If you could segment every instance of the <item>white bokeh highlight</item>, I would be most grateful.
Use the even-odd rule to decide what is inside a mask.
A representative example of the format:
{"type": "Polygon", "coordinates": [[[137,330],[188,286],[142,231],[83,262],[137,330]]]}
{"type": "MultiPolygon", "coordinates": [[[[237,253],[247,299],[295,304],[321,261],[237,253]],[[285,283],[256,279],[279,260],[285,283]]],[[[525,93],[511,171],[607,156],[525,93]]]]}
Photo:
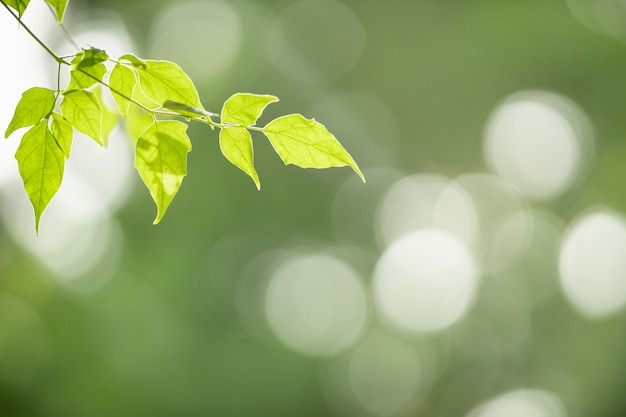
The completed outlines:
{"type": "Polygon", "coordinates": [[[586,215],[574,223],[564,237],[559,257],[560,280],[564,294],[578,312],[587,317],[594,318],[601,317],[615,313],[623,309],[626,303],[626,219],[620,214],[604,209],[599,209],[586,215]]]}
{"type": "Polygon", "coordinates": [[[325,255],[301,255],[287,261],[279,266],[272,277],[266,292],[265,306],[266,314],[270,327],[274,333],[284,344],[297,351],[306,355],[322,357],[335,355],[349,347],[359,338],[366,324],[368,311],[366,293],[360,278],[353,269],[341,260],[325,255]]]}
{"type": "Polygon", "coordinates": [[[427,229],[414,232],[396,241],[383,253],[376,266],[374,273],[373,291],[378,308],[384,317],[392,324],[407,331],[418,332],[428,332],[442,330],[450,326],[464,316],[474,300],[478,284],[478,273],[476,264],[467,246],[450,234],[437,229],[427,229]]]}
{"type": "Polygon", "coordinates": [[[477,213],[469,194],[461,187],[454,183],[448,178],[441,175],[430,173],[425,173],[404,177],[393,184],[385,193],[378,205],[376,223],[376,234],[382,246],[386,246],[398,239],[414,231],[435,228],[447,231],[470,246],[474,244],[479,234],[477,213]]]}
{"type": "Polygon", "coordinates": [[[480,405],[470,412],[466,417],[566,417],[566,412],[562,402],[557,396],[546,391],[527,389],[512,391],[504,394],[480,405]]]}
{"type": "Polygon", "coordinates": [[[485,136],[485,159],[491,170],[516,185],[529,197],[538,200],[547,200],[559,196],[571,187],[579,178],[585,167],[593,149],[593,136],[590,122],[584,113],[575,103],[563,96],[541,91],[528,91],[514,94],[497,107],[488,121],[485,136]]]}

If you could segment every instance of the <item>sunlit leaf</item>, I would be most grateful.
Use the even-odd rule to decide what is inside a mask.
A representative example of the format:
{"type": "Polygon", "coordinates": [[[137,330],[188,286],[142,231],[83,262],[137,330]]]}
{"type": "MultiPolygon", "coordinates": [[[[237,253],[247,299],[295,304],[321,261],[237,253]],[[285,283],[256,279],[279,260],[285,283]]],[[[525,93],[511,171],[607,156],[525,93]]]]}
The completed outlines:
{"type": "Polygon", "coordinates": [[[204,108],[201,104],[197,91],[191,80],[182,70],[179,66],[174,63],[166,61],[150,61],[145,61],[145,68],[137,67],[139,76],[139,83],[144,93],[150,98],[160,105],[169,100],[182,104],[200,108],[204,108]]]}
{"type": "Polygon", "coordinates": [[[81,50],[71,62],[74,68],[86,68],[91,67],[106,61],[109,57],[107,53],[103,50],[93,47],[92,48],[81,50]]]}
{"type": "Polygon", "coordinates": [[[149,113],[142,109],[136,106],[132,106],[130,110],[124,123],[127,133],[133,142],[136,143],[138,139],[146,129],[147,129],[154,123],[154,119],[149,113]]]}
{"type": "Polygon", "coordinates": [[[169,100],[168,100],[163,103],[162,107],[166,109],[188,118],[201,118],[205,116],[219,116],[215,114],[199,108],[169,100]]]}
{"type": "Polygon", "coordinates": [[[140,68],[145,69],[146,67],[146,62],[132,54],[128,53],[126,53],[118,58],[118,61],[127,61],[132,65],[137,68],[140,68]]]}
{"type": "Polygon", "coordinates": [[[7,138],[16,130],[23,127],[28,127],[37,124],[40,120],[48,115],[53,109],[55,102],[55,95],[54,91],[45,88],[37,87],[33,87],[23,93],[16,107],[14,115],[5,133],[5,138],[7,138]]]}
{"type": "Polygon", "coordinates": [[[111,88],[111,92],[122,117],[127,117],[131,101],[128,99],[133,96],[133,92],[137,83],[137,81],[134,71],[118,63],[116,64],[111,72],[109,79],[109,84],[111,88]]]}
{"type": "MultiPolygon", "coordinates": [[[[66,90],[71,90],[82,89],[90,87],[97,83],[98,81],[102,81],[104,75],[107,71],[106,65],[100,63],[86,67],[82,67],[78,66],[70,71],[71,80],[66,90]]],[[[76,58],[71,62],[74,62],[77,58],[76,58]]]]}
{"type": "Polygon", "coordinates": [[[61,114],[55,112],[52,113],[51,132],[54,138],[59,146],[63,151],[66,159],[69,159],[70,155],[70,151],[72,143],[73,137],[73,129],[71,125],[61,114]]]}
{"type": "Polygon", "coordinates": [[[138,81],[137,85],[133,91],[132,100],[133,98],[133,103],[137,103],[141,106],[143,106],[149,109],[155,110],[162,107],[162,103],[159,103],[145,94],[143,90],[140,86],[138,81]]]}
{"type": "Polygon", "coordinates": [[[228,127],[221,129],[219,137],[220,148],[225,157],[233,164],[239,168],[251,177],[255,183],[258,189],[260,189],[260,182],[254,166],[253,155],[253,147],[250,133],[245,127],[228,127]]]}
{"type": "Polygon", "coordinates": [[[157,206],[157,214],[153,224],[160,222],[172,200],[180,188],[183,178],[187,172],[187,154],[191,149],[191,143],[186,133],[187,125],[177,121],[157,121],[144,131],[137,142],[136,149],[135,166],[157,206]]]}
{"type": "Polygon", "coordinates": [[[354,160],[334,136],[327,130],[325,126],[313,119],[307,119],[299,113],[280,117],[267,124],[263,129],[264,134],[268,137],[273,147],[285,164],[293,164],[303,168],[323,168],[345,166],[349,166],[365,181],[364,177],[354,160]]]}
{"type": "Polygon", "coordinates": [[[44,0],[53,7],[56,13],[58,22],[61,23],[63,20],[66,8],[69,0],[44,0]]]}
{"type": "Polygon", "coordinates": [[[108,142],[108,138],[111,132],[117,124],[118,120],[118,114],[110,109],[106,104],[103,99],[102,92],[100,85],[93,90],[94,95],[98,101],[102,114],[102,120],[101,135],[105,146],[108,142]]]}
{"type": "Polygon", "coordinates": [[[31,0],[2,0],[2,2],[11,7],[17,11],[19,16],[21,17],[26,9],[30,1],[31,0]]]}
{"type": "Polygon", "coordinates": [[[83,90],[72,90],[64,93],[64,97],[60,107],[62,114],[72,125],[77,130],[94,139],[98,144],[103,145],[102,132],[102,111],[98,100],[93,93],[83,90]]]}
{"type": "Polygon", "coordinates": [[[24,187],[33,206],[35,214],[35,225],[37,233],[41,215],[48,204],[59,188],[62,181],[64,166],[64,152],[59,146],[48,128],[47,119],[43,119],[29,130],[23,137],[15,155],[18,162],[19,171],[24,183],[24,187]]]}
{"type": "Polygon", "coordinates": [[[264,110],[270,103],[280,101],[277,97],[269,95],[259,95],[243,93],[237,93],[232,96],[224,103],[221,114],[221,119],[223,123],[235,123],[241,126],[249,126],[255,124],[257,120],[261,115],[264,110]]]}

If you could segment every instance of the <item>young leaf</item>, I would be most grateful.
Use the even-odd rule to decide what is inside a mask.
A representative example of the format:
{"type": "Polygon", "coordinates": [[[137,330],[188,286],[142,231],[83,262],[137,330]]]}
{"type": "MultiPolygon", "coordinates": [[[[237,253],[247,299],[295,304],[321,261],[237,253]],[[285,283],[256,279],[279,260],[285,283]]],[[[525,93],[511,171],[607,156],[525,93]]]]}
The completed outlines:
{"type": "Polygon", "coordinates": [[[135,74],[132,70],[118,63],[117,63],[111,72],[109,79],[109,84],[111,88],[111,92],[122,117],[127,117],[131,101],[127,99],[132,97],[137,81],[135,74]]]}
{"type": "Polygon", "coordinates": [[[154,123],[154,118],[146,111],[136,106],[132,106],[130,110],[124,124],[127,133],[135,145],[141,135],[154,123]]]}
{"type": "Polygon", "coordinates": [[[102,112],[102,124],[101,133],[104,145],[108,144],[108,138],[111,132],[117,124],[118,118],[118,114],[110,109],[103,100],[102,91],[99,85],[93,91],[94,95],[98,102],[102,112]]]}
{"type": "Polygon", "coordinates": [[[144,93],[150,98],[161,105],[167,101],[173,101],[182,104],[199,108],[203,108],[200,101],[197,91],[191,80],[182,70],[179,66],[174,63],[166,61],[157,61],[147,60],[145,63],[145,68],[137,67],[139,76],[139,83],[144,93]]]}
{"type": "Polygon", "coordinates": [[[23,137],[15,155],[18,162],[19,171],[24,183],[24,187],[34,208],[35,216],[35,225],[37,233],[41,215],[61,184],[64,170],[64,152],[58,145],[49,129],[45,118],[29,130],[23,137]]]}
{"type": "Polygon", "coordinates": [[[70,72],[70,82],[66,89],[67,90],[75,90],[87,88],[92,86],[102,79],[107,70],[106,66],[101,63],[87,67],[77,67],[70,72]]]}
{"type": "Polygon", "coordinates": [[[58,23],[61,23],[63,20],[67,4],[69,0],[45,0],[49,5],[53,7],[56,13],[58,23]]]}
{"type": "Polygon", "coordinates": [[[253,147],[250,132],[244,127],[227,127],[221,129],[219,136],[220,149],[225,157],[233,164],[239,168],[251,177],[255,183],[258,189],[260,189],[260,182],[254,166],[253,155],[253,147]]]}
{"type": "Polygon", "coordinates": [[[18,12],[19,17],[21,17],[26,9],[30,1],[31,0],[2,0],[2,2],[11,7],[18,12]]]}
{"type": "Polygon", "coordinates": [[[5,133],[5,138],[7,138],[16,130],[23,127],[28,127],[37,124],[41,119],[45,117],[53,110],[55,102],[55,95],[54,91],[45,88],[37,87],[33,87],[23,93],[21,98],[16,107],[14,115],[5,133]]]}
{"type": "Polygon", "coordinates": [[[179,189],[187,169],[187,154],[191,149],[191,143],[186,133],[187,125],[177,121],[155,121],[139,138],[136,145],[135,167],[149,190],[151,195],[157,206],[157,214],[153,224],[160,222],[172,200],[179,189]]]}
{"type": "Polygon", "coordinates": [[[102,132],[102,112],[98,100],[93,93],[83,90],[73,90],[64,93],[64,98],[60,105],[62,115],[71,123],[74,128],[95,140],[98,144],[103,145],[102,132]]]}
{"type": "Polygon", "coordinates": [[[60,113],[52,112],[51,132],[58,145],[62,149],[66,159],[69,159],[70,155],[70,150],[73,138],[73,131],[72,126],[60,113]]]}
{"type": "Polygon", "coordinates": [[[237,93],[230,97],[224,104],[222,109],[221,118],[222,122],[235,123],[241,126],[246,127],[255,124],[257,120],[261,115],[268,104],[279,101],[277,97],[269,95],[259,95],[243,93],[237,93]]]}
{"type": "Polygon", "coordinates": [[[293,164],[303,168],[323,168],[345,166],[350,166],[361,178],[365,183],[365,178],[351,156],[331,133],[327,130],[325,126],[313,119],[307,119],[299,113],[280,117],[270,122],[263,128],[263,132],[269,139],[273,147],[285,164],[293,164]]]}
{"type": "Polygon", "coordinates": [[[106,51],[94,47],[90,47],[92,48],[81,50],[71,62],[74,68],[88,68],[96,65],[106,61],[109,57],[106,51]]]}
{"type": "Polygon", "coordinates": [[[163,103],[162,107],[166,109],[177,113],[187,118],[197,118],[205,116],[211,117],[215,117],[220,116],[216,114],[206,111],[206,110],[183,104],[174,101],[168,100],[163,103]]]}
{"type": "Polygon", "coordinates": [[[146,67],[146,62],[132,54],[128,53],[126,53],[118,58],[118,61],[127,61],[132,65],[137,68],[145,69],[146,67]]]}

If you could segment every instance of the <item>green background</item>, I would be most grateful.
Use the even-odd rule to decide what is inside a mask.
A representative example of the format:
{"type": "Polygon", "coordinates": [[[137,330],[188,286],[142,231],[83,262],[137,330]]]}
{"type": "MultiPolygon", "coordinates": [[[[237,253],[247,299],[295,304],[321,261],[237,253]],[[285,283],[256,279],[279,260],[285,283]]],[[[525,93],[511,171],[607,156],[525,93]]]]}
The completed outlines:
{"type": "MultiPolygon", "coordinates": [[[[11,237],[6,222],[0,225],[0,416],[308,416],[373,415],[356,402],[337,407],[324,384],[324,370],[335,358],[313,358],[290,349],[271,333],[261,311],[239,305],[263,297],[263,283],[276,253],[327,253],[346,261],[369,284],[376,261],[384,249],[375,234],[374,213],[386,190],[401,176],[432,172],[452,178],[466,172],[488,172],[482,151],[485,126],[494,108],[509,95],[522,90],[545,90],[567,97],[582,107],[592,123],[596,137],[594,159],[582,180],[557,199],[530,203],[566,224],[596,204],[626,212],[626,139],[626,47],[622,39],[592,30],[575,17],[566,0],[504,0],[437,1],[365,0],[345,2],[354,20],[336,23],[342,37],[325,39],[314,15],[282,26],[298,49],[300,64],[322,79],[315,82],[273,65],[268,46],[273,19],[295,1],[208,1],[235,12],[240,25],[238,48],[229,64],[203,79],[203,66],[224,59],[223,39],[214,27],[174,39],[181,49],[154,45],[154,23],[163,11],[183,1],[70,1],[66,23],[70,31],[111,15],[124,23],[140,57],[175,60],[195,79],[205,108],[215,112],[230,95],[238,91],[277,95],[282,101],[269,107],[262,120],[295,111],[323,122],[349,150],[369,180],[360,186],[350,169],[306,170],[283,165],[264,138],[255,136],[255,159],[262,186],[259,193],[250,179],[220,156],[217,134],[204,126],[191,125],[189,132],[193,145],[183,186],[160,225],[151,225],[156,207],[134,171],[130,196],[113,214],[119,233],[110,264],[105,260],[77,279],[85,281],[106,274],[105,283],[93,291],[81,291],[65,284],[11,237]],[[242,302],[241,284],[250,285],[242,302]]],[[[512,354],[497,361],[489,361],[489,346],[476,343],[477,354],[463,353],[463,321],[444,332],[419,336],[406,335],[380,322],[372,306],[367,331],[388,333],[420,351],[425,344],[447,358],[433,386],[397,415],[450,417],[467,415],[474,406],[511,389],[531,388],[549,391],[561,399],[569,416],[624,416],[626,317],[622,311],[597,321],[583,318],[558,291],[525,310],[530,333],[512,354]]],[[[485,287],[469,314],[492,323],[499,315],[484,298],[485,287]]],[[[319,2],[320,22],[331,25],[336,2],[319,2]]],[[[518,263],[518,275],[534,275],[537,258],[518,263]]],[[[50,44],[67,49],[57,32],[50,35],[50,44]]],[[[614,17],[626,25],[626,9],[614,17]]],[[[531,284],[527,289],[531,300],[536,295],[531,284]]],[[[554,252],[545,262],[558,262],[554,252]]],[[[555,285],[559,277],[547,276],[555,285]]]]}

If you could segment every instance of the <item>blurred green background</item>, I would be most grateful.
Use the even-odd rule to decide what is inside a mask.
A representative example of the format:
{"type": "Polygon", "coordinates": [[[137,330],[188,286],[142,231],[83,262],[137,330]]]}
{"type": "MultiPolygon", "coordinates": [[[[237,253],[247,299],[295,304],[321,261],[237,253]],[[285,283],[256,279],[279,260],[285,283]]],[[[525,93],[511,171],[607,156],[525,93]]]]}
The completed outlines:
{"type": "MultiPolygon", "coordinates": [[[[626,315],[626,136],[626,5],[618,0],[385,0],[233,0],[146,1],[71,0],[65,24],[82,45],[105,49],[112,57],[128,51],[145,58],[174,60],[193,78],[206,109],[214,111],[235,91],[274,94],[282,100],[268,108],[260,123],[295,111],[323,122],[349,150],[368,178],[365,186],[350,169],[305,170],[283,165],[263,136],[255,137],[255,158],[262,185],[259,193],[250,179],[220,156],[216,131],[192,124],[188,176],[162,223],[152,226],[155,206],[132,166],[132,153],[122,125],[105,151],[86,138],[77,136],[62,187],[43,216],[39,238],[34,235],[32,210],[24,194],[13,157],[19,138],[15,136],[0,145],[0,416],[273,416],[573,417],[626,415],[626,315]]],[[[5,12],[0,12],[0,126],[6,127],[22,91],[34,85],[56,86],[56,66],[5,12]]],[[[74,53],[42,1],[33,0],[24,18],[58,53],[74,53]]]]}

